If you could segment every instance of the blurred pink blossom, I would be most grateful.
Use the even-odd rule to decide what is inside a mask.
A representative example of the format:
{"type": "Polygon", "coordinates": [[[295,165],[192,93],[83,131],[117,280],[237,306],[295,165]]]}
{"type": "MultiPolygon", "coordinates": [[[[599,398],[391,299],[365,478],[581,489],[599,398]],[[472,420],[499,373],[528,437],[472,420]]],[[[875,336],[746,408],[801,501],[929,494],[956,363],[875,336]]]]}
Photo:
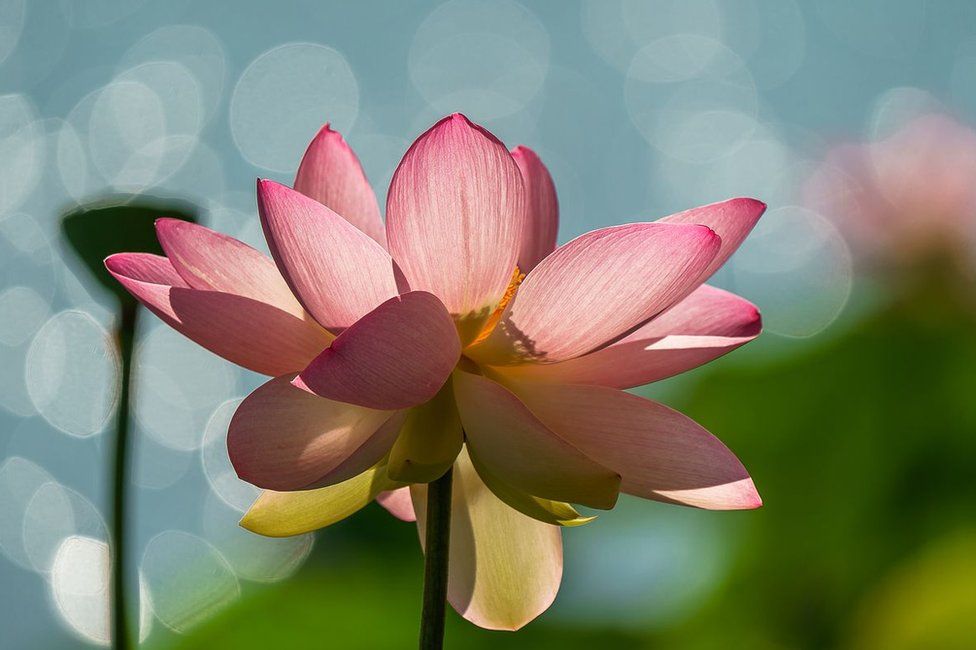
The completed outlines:
{"type": "Polygon", "coordinates": [[[886,138],[873,142],[841,144],[829,151],[821,165],[810,177],[804,189],[806,203],[834,221],[848,240],[864,267],[874,270],[891,270],[929,261],[938,256],[949,255],[956,261],[971,263],[976,232],[976,131],[944,114],[925,114],[910,121],[886,138]]]}

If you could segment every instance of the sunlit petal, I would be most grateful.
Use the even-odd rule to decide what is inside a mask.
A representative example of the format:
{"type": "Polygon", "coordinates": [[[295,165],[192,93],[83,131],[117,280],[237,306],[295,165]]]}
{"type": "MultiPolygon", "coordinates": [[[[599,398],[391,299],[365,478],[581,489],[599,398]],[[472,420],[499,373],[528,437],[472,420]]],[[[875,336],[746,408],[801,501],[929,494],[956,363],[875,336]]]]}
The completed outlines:
{"type": "MultiPolygon", "coordinates": [[[[449,556],[448,601],[463,617],[483,628],[502,630],[517,630],[545,611],[555,599],[562,576],[562,547],[559,527],[543,523],[522,514],[503,503],[482,482],[463,452],[455,466],[454,475],[449,556]]],[[[426,485],[413,485],[411,489],[422,544],[425,536],[426,485]]]]}
{"type": "Polygon", "coordinates": [[[375,194],[364,173],[358,158],[341,135],[325,124],[309,145],[301,162],[295,180],[294,189],[327,206],[384,247],[386,243],[385,231],[375,194]]]}

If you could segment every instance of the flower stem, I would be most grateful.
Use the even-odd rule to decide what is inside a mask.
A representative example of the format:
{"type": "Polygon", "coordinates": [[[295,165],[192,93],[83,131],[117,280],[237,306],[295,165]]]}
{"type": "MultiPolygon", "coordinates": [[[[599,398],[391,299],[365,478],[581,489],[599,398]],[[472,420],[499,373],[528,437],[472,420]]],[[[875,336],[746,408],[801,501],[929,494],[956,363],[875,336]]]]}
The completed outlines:
{"type": "Polygon", "coordinates": [[[426,514],[424,592],[419,646],[421,650],[441,650],[443,646],[449,557],[452,489],[452,469],[448,469],[444,475],[428,484],[426,514]]]}
{"type": "Polygon", "coordinates": [[[131,453],[129,442],[129,413],[132,358],[138,308],[133,304],[123,304],[117,335],[120,348],[121,366],[121,388],[117,418],[112,483],[112,521],[111,604],[113,649],[128,650],[131,640],[130,628],[126,610],[126,576],[126,515],[129,461],[131,453]]]}

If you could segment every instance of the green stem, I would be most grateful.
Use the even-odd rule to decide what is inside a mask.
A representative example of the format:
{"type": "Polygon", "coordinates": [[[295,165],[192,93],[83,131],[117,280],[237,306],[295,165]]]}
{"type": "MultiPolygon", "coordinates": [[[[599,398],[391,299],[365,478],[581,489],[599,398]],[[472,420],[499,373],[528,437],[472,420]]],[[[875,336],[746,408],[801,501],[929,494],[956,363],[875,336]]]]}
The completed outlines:
{"type": "Polygon", "coordinates": [[[117,650],[128,650],[132,638],[126,610],[126,575],[126,499],[129,482],[128,470],[131,451],[129,441],[129,415],[132,356],[138,308],[133,304],[124,304],[121,310],[121,318],[117,333],[121,359],[121,388],[117,418],[112,483],[112,537],[111,588],[113,647],[117,650]]]}
{"type": "Polygon", "coordinates": [[[429,484],[427,490],[425,548],[425,561],[423,603],[419,646],[421,650],[441,650],[443,645],[448,575],[452,487],[452,469],[448,469],[444,475],[429,484]]]}

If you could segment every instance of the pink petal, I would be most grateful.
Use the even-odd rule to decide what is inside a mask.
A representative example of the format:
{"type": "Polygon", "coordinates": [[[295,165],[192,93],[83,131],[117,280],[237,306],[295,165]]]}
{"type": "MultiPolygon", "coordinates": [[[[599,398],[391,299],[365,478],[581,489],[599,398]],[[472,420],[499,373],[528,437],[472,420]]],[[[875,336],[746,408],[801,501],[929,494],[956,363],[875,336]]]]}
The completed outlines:
{"type": "Polygon", "coordinates": [[[327,329],[337,333],[347,327],[384,301],[398,294],[391,257],[381,246],[326,206],[274,181],[258,181],[258,205],[266,238],[278,267],[306,309],[327,329]]]}
{"type": "Polygon", "coordinates": [[[695,208],[662,218],[657,223],[700,224],[709,227],[721,238],[721,248],[702,275],[703,282],[725,263],[751,231],[767,207],[765,203],[752,198],[734,198],[721,202],[695,208]]]}
{"type": "MultiPolygon", "coordinates": [[[[411,288],[429,291],[439,297],[453,315],[479,321],[491,313],[506,291],[516,263],[524,210],[524,188],[519,170],[508,151],[495,137],[456,113],[442,120],[417,139],[404,156],[392,179],[387,202],[387,236],[390,250],[402,269],[411,288]]],[[[477,327],[472,326],[468,334],[471,339],[477,334],[477,327]]]]}
{"type": "MultiPolygon", "coordinates": [[[[497,630],[518,630],[544,612],[555,599],[562,578],[563,560],[560,527],[537,521],[513,509],[500,500],[486,487],[473,467],[467,453],[463,451],[454,466],[448,580],[448,601],[464,618],[483,628],[497,630]]],[[[417,516],[417,523],[422,546],[425,541],[426,485],[416,483],[410,487],[417,516]]]]}
{"type": "Polygon", "coordinates": [[[129,292],[166,323],[200,345],[230,361],[259,373],[275,376],[295,372],[303,368],[329,345],[333,337],[316,323],[254,299],[215,291],[194,290],[188,287],[167,258],[143,253],[121,253],[106,258],[105,265],[129,292]]]}
{"type": "Polygon", "coordinates": [[[243,296],[271,305],[299,317],[305,317],[305,311],[292,293],[272,260],[257,250],[231,237],[183,220],[165,218],[156,221],[157,235],[168,259],[190,288],[204,290],[211,290],[243,296]]]}
{"type": "Polygon", "coordinates": [[[762,503],[752,480],[740,462],[724,444],[691,419],[658,403],[616,389],[598,386],[536,384],[530,381],[511,384],[519,397],[542,422],[591,457],[622,475],[621,491],[645,498],[718,510],[758,508],[762,503]]]}
{"type": "Polygon", "coordinates": [[[394,516],[403,521],[411,522],[416,521],[416,516],[411,499],[409,487],[404,487],[395,490],[385,491],[377,495],[376,501],[394,516]]]}
{"type": "Polygon", "coordinates": [[[299,166],[294,185],[294,189],[330,208],[384,247],[386,243],[385,228],[382,222],[376,198],[357,157],[341,135],[326,123],[311,142],[299,166]]]}
{"type": "Polygon", "coordinates": [[[526,214],[521,236],[518,266],[522,273],[527,273],[555,249],[558,227],[558,202],[555,187],[549,172],[535,152],[525,146],[517,146],[511,153],[522,174],[526,190],[526,214]]]}
{"type": "Polygon", "coordinates": [[[497,371],[513,379],[566,383],[603,385],[622,389],[646,384],[685,372],[715,359],[754,339],[762,330],[760,314],[753,304],[731,293],[703,284],[682,301],[621,340],[606,347],[573,359],[551,364],[528,363],[519,365],[498,367],[497,371]]]}
{"type": "Polygon", "coordinates": [[[250,394],[239,406],[230,423],[227,444],[231,461],[240,478],[261,488],[279,491],[303,490],[335,484],[364,472],[382,459],[392,446],[402,421],[402,415],[333,401],[318,397],[291,385],[292,376],[286,375],[269,381],[250,394]]]}
{"type": "Polygon", "coordinates": [[[593,231],[574,239],[547,257],[526,277],[495,328],[485,340],[469,349],[467,354],[480,361],[501,365],[527,360],[560,361],[584,354],[620,335],[664,310],[695,287],[721,245],[719,238],[706,226],[637,223],[593,231]]]}
{"type": "Polygon", "coordinates": [[[432,399],[443,385],[460,357],[460,344],[453,321],[442,303],[431,293],[415,291],[388,300],[348,328],[298,376],[295,385],[312,393],[334,400],[372,408],[389,409],[409,408],[432,399]]]}
{"type": "Polygon", "coordinates": [[[469,450],[473,457],[504,482],[528,494],[542,498],[581,504],[596,508],[610,509],[616,501],[621,477],[591,459],[544,425],[509,390],[487,378],[465,372],[457,372],[454,376],[455,394],[469,450]]]}

